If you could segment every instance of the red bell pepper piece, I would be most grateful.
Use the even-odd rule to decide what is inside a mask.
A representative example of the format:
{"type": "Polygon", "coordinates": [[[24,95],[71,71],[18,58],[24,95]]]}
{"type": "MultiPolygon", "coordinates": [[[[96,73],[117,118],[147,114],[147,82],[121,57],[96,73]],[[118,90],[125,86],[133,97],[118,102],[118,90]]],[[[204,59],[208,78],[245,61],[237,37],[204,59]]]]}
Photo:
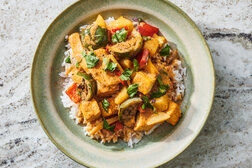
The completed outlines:
{"type": "MultiPolygon", "coordinates": [[[[116,75],[120,77],[122,73],[121,74],[120,70],[117,69],[114,71],[116,75]]],[[[124,81],[119,78],[122,84],[124,85],[125,83],[125,81],[124,81]]]]}
{"type": "Polygon", "coordinates": [[[139,68],[141,69],[147,64],[149,57],[149,50],[147,49],[143,49],[143,51],[138,54],[136,58],[139,64],[139,68]]]}
{"type": "Polygon", "coordinates": [[[138,25],[139,33],[143,36],[153,36],[153,34],[158,33],[159,29],[156,27],[150,25],[144,22],[141,22],[139,26],[138,25]]]}
{"type": "Polygon", "coordinates": [[[117,130],[123,129],[124,126],[123,125],[121,122],[117,121],[115,124],[114,132],[115,131],[119,131],[117,130]]]}
{"type": "MultiPolygon", "coordinates": [[[[116,31],[123,29],[121,28],[126,28],[124,29],[128,30],[128,27],[126,26],[124,27],[112,29],[110,31],[112,36],[116,31]]],[[[128,32],[128,34],[129,34],[129,33],[128,32]]]]}
{"type": "Polygon", "coordinates": [[[78,103],[81,99],[81,98],[77,91],[77,84],[75,83],[69,87],[65,92],[74,103],[78,103]]]}

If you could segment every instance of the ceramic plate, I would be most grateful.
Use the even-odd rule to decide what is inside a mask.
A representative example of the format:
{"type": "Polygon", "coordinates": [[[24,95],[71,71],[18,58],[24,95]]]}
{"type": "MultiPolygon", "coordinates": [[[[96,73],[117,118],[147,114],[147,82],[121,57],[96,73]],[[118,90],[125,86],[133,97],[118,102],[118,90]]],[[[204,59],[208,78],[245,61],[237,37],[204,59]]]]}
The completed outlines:
{"type": "Polygon", "coordinates": [[[34,57],[31,76],[31,88],[34,107],[40,122],[44,130],[53,143],[68,156],[81,164],[92,167],[127,167],[152,167],[160,165],[169,161],[182,152],[195,138],[199,133],[207,118],[213,101],[215,84],[215,77],[212,59],[207,44],[199,30],[192,20],[180,9],[168,1],[162,0],[130,0],[126,1],[116,0],[82,0],[74,4],[68,8],[55,19],[43,36],[40,42],[34,57]],[[105,18],[112,16],[116,18],[121,15],[131,17],[137,16],[141,17],[147,22],[159,28],[165,37],[170,41],[175,43],[182,54],[186,63],[187,69],[186,94],[181,107],[183,112],[183,117],[174,128],[165,123],[148,136],[144,136],[143,140],[132,148],[127,147],[125,143],[121,142],[114,144],[102,144],[84,135],[82,127],[75,124],[75,122],[68,117],[68,109],[65,109],[60,99],[62,88],[62,81],[58,73],[63,70],[61,64],[63,60],[65,48],[64,38],[66,34],[78,31],[79,26],[93,22],[99,13],[105,18]]]}

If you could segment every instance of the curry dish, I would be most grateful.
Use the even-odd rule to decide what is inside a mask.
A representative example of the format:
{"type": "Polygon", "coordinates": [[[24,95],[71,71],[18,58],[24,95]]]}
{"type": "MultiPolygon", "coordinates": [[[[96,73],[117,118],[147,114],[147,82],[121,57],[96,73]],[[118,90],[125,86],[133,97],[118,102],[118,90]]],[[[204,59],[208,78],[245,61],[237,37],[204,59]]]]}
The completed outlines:
{"type": "Polygon", "coordinates": [[[140,18],[126,18],[122,16],[115,20],[113,17],[104,20],[102,16],[98,15],[97,19],[90,25],[81,26],[79,31],[66,36],[67,48],[64,61],[62,65],[65,71],[59,74],[64,78],[64,90],[61,98],[64,106],[70,109],[70,117],[83,127],[86,134],[94,139],[99,140],[103,143],[110,142],[116,142],[120,139],[126,142],[132,147],[132,144],[139,142],[144,134],[150,134],[156,127],[165,122],[175,126],[181,117],[181,112],[180,105],[183,98],[185,89],[184,84],[184,79],[186,75],[186,68],[182,66],[182,58],[178,55],[178,50],[171,45],[163,35],[159,32],[159,28],[153,26],[147,23],[140,18]]]}

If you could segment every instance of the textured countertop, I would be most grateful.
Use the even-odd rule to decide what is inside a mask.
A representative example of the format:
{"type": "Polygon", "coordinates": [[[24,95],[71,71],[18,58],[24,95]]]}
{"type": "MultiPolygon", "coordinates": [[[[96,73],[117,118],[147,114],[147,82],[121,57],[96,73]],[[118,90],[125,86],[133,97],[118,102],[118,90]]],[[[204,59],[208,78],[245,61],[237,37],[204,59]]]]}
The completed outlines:
{"type": "MultiPolygon", "coordinates": [[[[179,156],[172,161],[161,167],[212,167],[226,167],[230,168],[234,167],[252,167],[252,0],[180,0],[182,1],[171,0],[177,5],[183,9],[197,24],[206,38],[213,56],[216,72],[216,92],[214,104],[208,120],[202,131],[195,141],[179,156]]],[[[55,147],[43,131],[38,121],[34,111],[30,95],[30,69],[34,53],[40,39],[47,28],[54,18],[70,5],[76,0],[25,0],[21,1],[15,0],[0,0],[0,47],[1,59],[0,66],[0,167],[43,167],[66,168],[77,168],[82,166],[70,159],[55,147]]]]}

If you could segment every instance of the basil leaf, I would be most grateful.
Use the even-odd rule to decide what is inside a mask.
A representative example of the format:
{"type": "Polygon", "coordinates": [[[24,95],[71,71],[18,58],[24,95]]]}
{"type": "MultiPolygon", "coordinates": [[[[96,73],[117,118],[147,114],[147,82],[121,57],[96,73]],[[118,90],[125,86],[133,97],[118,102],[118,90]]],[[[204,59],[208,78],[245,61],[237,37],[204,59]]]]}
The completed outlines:
{"type": "Polygon", "coordinates": [[[140,66],[137,60],[135,59],[133,59],[133,61],[134,71],[138,71],[138,70],[140,66]]]}
{"type": "Polygon", "coordinates": [[[81,62],[76,62],[76,63],[75,67],[78,68],[79,68],[79,63],[81,62]]]}
{"type": "Polygon", "coordinates": [[[81,94],[79,90],[77,88],[77,92],[80,97],[81,95],[81,94]]]}
{"type": "Polygon", "coordinates": [[[162,49],[160,52],[160,56],[169,56],[170,54],[170,46],[168,44],[163,48],[162,49]]]}
{"type": "Polygon", "coordinates": [[[117,63],[109,62],[109,65],[107,69],[111,71],[112,72],[116,69],[117,65],[117,63]]]}
{"type": "Polygon", "coordinates": [[[133,71],[132,71],[129,69],[125,69],[125,71],[120,75],[120,79],[124,81],[130,80],[130,75],[131,75],[133,71]]]}
{"type": "Polygon", "coordinates": [[[127,92],[130,97],[135,97],[133,96],[137,93],[138,89],[138,84],[136,83],[134,84],[129,85],[128,89],[127,87],[127,92]]]}
{"type": "Polygon", "coordinates": [[[114,43],[118,43],[119,41],[116,35],[117,34],[113,34],[112,37],[112,42],[114,43]]]}
{"type": "Polygon", "coordinates": [[[103,128],[108,130],[112,132],[114,132],[115,125],[111,126],[110,127],[106,120],[107,119],[103,118],[103,128]]]}
{"type": "Polygon", "coordinates": [[[106,112],[108,112],[108,108],[110,105],[109,101],[106,99],[104,99],[102,103],[102,106],[106,112]]]}
{"type": "Polygon", "coordinates": [[[77,75],[82,77],[87,80],[90,80],[92,77],[89,75],[81,72],[77,72],[77,75]]]}
{"type": "Polygon", "coordinates": [[[124,28],[121,29],[116,31],[115,34],[112,35],[112,41],[113,43],[117,43],[126,41],[128,33],[128,31],[124,28]]]}
{"type": "Polygon", "coordinates": [[[159,84],[159,85],[163,85],[163,83],[160,75],[157,76],[157,80],[159,84]]]}
{"type": "Polygon", "coordinates": [[[125,28],[123,28],[115,32],[116,35],[119,42],[122,42],[126,40],[128,32],[125,28]]]}
{"type": "Polygon", "coordinates": [[[111,71],[112,72],[116,69],[117,65],[117,63],[109,62],[106,67],[105,70],[107,69],[111,71]]]}
{"type": "Polygon", "coordinates": [[[71,63],[71,60],[69,55],[65,60],[65,63],[71,63]]]}
{"type": "Polygon", "coordinates": [[[149,98],[148,97],[143,95],[142,98],[144,106],[142,105],[143,110],[144,109],[147,108],[151,108],[154,112],[155,109],[153,105],[149,102],[149,98]],[[144,107],[144,108],[143,109],[143,107],[144,107]]]}
{"type": "Polygon", "coordinates": [[[95,32],[95,38],[93,40],[96,45],[95,49],[96,48],[105,45],[107,42],[107,30],[99,26],[98,26],[95,32]]]}
{"type": "MultiPolygon", "coordinates": [[[[169,90],[169,85],[164,85],[163,83],[160,75],[158,75],[157,80],[159,84],[159,89],[160,91],[158,92],[162,92],[162,93],[167,91],[168,88],[169,90]]],[[[161,95],[161,93],[159,94],[161,95]]],[[[160,96],[160,97],[161,97],[162,96],[160,96]]],[[[157,97],[156,96],[156,98],[157,98],[157,97]]]]}
{"type": "Polygon", "coordinates": [[[142,104],[142,109],[145,109],[145,104],[142,104]]]}
{"type": "Polygon", "coordinates": [[[165,90],[165,91],[170,88],[169,85],[160,85],[159,89],[161,90],[159,91],[165,90]]]}
{"type": "Polygon", "coordinates": [[[167,93],[165,92],[167,91],[161,92],[162,91],[158,91],[156,92],[152,92],[150,96],[151,99],[155,98],[159,98],[167,93]]]}
{"type": "Polygon", "coordinates": [[[89,55],[88,56],[85,52],[85,49],[82,54],[86,61],[87,67],[90,68],[91,68],[95,67],[98,62],[99,62],[99,58],[94,55],[96,54],[92,53],[89,55]]]}
{"type": "Polygon", "coordinates": [[[87,51],[83,50],[82,55],[84,58],[86,56],[86,52],[87,51]]]}
{"type": "Polygon", "coordinates": [[[116,69],[117,65],[117,63],[115,63],[111,62],[108,58],[103,58],[103,62],[102,66],[105,71],[108,69],[108,70],[112,72],[116,69]]]}
{"type": "Polygon", "coordinates": [[[108,58],[103,58],[102,68],[106,71],[107,67],[107,66],[110,61],[108,58]]]}

